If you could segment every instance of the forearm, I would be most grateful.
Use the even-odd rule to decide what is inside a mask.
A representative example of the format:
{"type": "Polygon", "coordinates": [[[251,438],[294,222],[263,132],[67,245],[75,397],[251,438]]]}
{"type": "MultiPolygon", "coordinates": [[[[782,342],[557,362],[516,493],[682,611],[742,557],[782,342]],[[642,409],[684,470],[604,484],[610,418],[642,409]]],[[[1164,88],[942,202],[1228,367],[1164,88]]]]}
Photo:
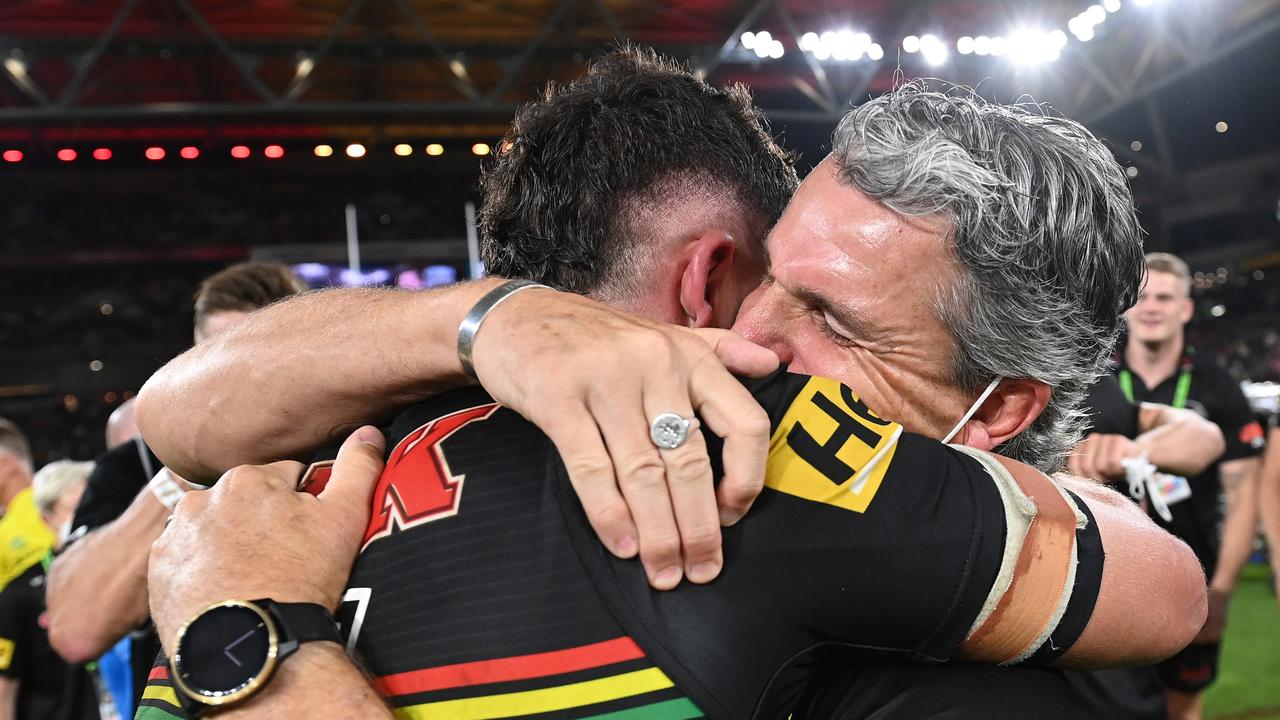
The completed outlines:
{"type": "Polygon", "coordinates": [[[324,642],[304,643],[296,653],[281,664],[277,673],[261,692],[242,705],[209,715],[224,720],[254,720],[264,718],[328,718],[332,720],[366,720],[389,719],[395,717],[370,686],[359,670],[337,644],[324,642]]]}
{"type": "Polygon", "coordinates": [[[255,312],[233,328],[178,356],[154,375],[141,390],[135,412],[144,437],[163,462],[188,480],[210,482],[230,467],[289,458],[305,459],[313,448],[335,440],[361,424],[380,421],[406,405],[440,391],[470,383],[456,356],[457,326],[466,313],[498,280],[491,279],[430,291],[368,290],[334,290],[305,294],[255,312]]]}
{"type": "Polygon", "coordinates": [[[1089,667],[1157,661],[1175,653],[1189,643],[1203,625],[1207,610],[1206,583],[1198,561],[1186,544],[1156,526],[1129,499],[1094,483],[1060,476],[1054,479],[1082,498],[1089,507],[1098,525],[1106,555],[1098,599],[1091,617],[1079,640],[1061,659],[1062,666],[1089,667]]]}
{"type": "Polygon", "coordinates": [[[9,677],[0,677],[0,720],[14,720],[16,717],[16,708],[19,686],[19,681],[9,677]]]}
{"type": "Polygon", "coordinates": [[[147,617],[147,564],[151,545],[163,530],[169,511],[147,490],[143,490],[120,518],[80,539],[59,556],[50,570],[47,593],[50,643],[59,654],[71,663],[84,663],[97,658],[147,617]]]}
{"type": "Polygon", "coordinates": [[[1191,411],[1162,407],[1158,410],[1145,404],[1141,410],[1140,422],[1143,427],[1151,427],[1134,439],[1134,444],[1144,452],[1151,463],[1164,472],[1187,476],[1194,476],[1204,471],[1224,452],[1225,446],[1221,430],[1214,424],[1191,411]]]}
{"type": "Polygon", "coordinates": [[[1258,516],[1257,489],[1259,462],[1256,458],[1224,462],[1221,467],[1221,478],[1227,501],[1227,513],[1224,524],[1222,541],[1216,571],[1209,584],[1214,590],[1228,594],[1233,591],[1240,572],[1252,551],[1253,540],[1256,533],[1258,516]]]}
{"type": "Polygon", "coordinates": [[[1268,439],[1268,446],[1259,479],[1257,496],[1258,510],[1268,547],[1273,549],[1270,554],[1273,567],[1273,574],[1280,579],[1280,429],[1272,430],[1268,439]]]}

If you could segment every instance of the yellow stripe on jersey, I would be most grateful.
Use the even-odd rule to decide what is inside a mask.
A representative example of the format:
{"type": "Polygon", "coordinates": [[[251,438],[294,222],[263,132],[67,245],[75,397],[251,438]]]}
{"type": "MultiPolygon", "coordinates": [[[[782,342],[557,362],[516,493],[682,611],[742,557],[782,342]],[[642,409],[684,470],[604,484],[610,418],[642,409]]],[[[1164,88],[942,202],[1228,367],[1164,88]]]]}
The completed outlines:
{"type": "Polygon", "coordinates": [[[765,486],[790,495],[860,513],[865,511],[873,499],[891,463],[901,429],[899,425],[876,417],[851,391],[830,379],[814,377],[810,379],[788,409],[771,440],[765,486]]]}
{"type": "Polygon", "coordinates": [[[665,689],[673,686],[673,682],[657,667],[619,675],[551,688],[419,704],[394,709],[395,716],[404,720],[481,720],[522,716],[587,706],[665,689]]]}
{"type": "Polygon", "coordinates": [[[162,685],[150,684],[143,690],[142,699],[147,700],[159,700],[173,705],[178,706],[179,702],[174,690],[170,686],[162,685]]]}

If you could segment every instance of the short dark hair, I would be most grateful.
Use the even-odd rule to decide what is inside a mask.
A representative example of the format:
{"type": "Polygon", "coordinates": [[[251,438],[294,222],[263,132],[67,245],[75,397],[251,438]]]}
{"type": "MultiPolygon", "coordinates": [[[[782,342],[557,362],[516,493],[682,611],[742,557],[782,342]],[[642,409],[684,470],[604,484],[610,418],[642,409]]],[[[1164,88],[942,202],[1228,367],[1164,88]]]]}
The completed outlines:
{"type": "Polygon", "coordinates": [[[18,426],[12,422],[0,417],[0,451],[7,451],[24,461],[29,465],[32,463],[32,453],[28,439],[18,426]]]}
{"type": "Polygon", "coordinates": [[[643,245],[643,230],[630,221],[635,202],[655,203],[691,187],[716,192],[723,202],[738,204],[772,223],[778,219],[798,184],[792,156],[779,147],[768,132],[765,118],[752,104],[749,92],[741,85],[719,88],[710,86],[686,68],[648,48],[622,47],[594,61],[585,76],[566,86],[549,85],[541,100],[522,106],[482,176],[483,202],[479,223],[483,259],[489,274],[535,280],[561,289],[584,294],[598,290],[634,271],[632,250],[643,245]]]}
{"type": "Polygon", "coordinates": [[[266,306],[278,300],[302,291],[306,288],[292,273],[288,267],[279,263],[245,262],[229,267],[205,279],[198,288],[195,299],[195,327],[199,328],[208,316],[217,312],[234,311],[249,312],[266,306]]]}

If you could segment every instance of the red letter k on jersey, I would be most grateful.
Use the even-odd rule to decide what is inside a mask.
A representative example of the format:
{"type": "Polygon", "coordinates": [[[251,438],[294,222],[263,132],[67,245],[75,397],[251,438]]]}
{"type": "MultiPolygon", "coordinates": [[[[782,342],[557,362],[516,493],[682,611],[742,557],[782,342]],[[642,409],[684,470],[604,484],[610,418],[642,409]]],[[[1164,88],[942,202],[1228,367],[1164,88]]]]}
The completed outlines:
{"type": "Polygon", "coordinates": [[[374,490],[371,522],[366,532],[362,548],[374,540],[389,535],[393,525],[401,530],[457,514],[464,477],[452,475],[440,447],[444,440],[470,423],[488,418],[500,406],[494,403],[459,411],[437,419],[420,427],[405,437],[393,450],[374,490]]]}

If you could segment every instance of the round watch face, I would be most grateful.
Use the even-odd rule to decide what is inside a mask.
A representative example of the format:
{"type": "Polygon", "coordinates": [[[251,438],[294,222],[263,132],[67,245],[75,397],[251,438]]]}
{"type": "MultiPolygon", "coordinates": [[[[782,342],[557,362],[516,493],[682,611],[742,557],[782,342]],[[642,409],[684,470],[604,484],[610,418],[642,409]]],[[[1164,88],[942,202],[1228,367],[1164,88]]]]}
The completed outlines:
{"type": "Polygon", "coordinates": [[[203,702],[218,705],[254,691],[272,668],[276,659],[277,641],[275,630],[268,616],[253,604],[231,601],[208,608],[188,624],[180,635],[173,661],[174,679],[190,695],[203,702]]]}

